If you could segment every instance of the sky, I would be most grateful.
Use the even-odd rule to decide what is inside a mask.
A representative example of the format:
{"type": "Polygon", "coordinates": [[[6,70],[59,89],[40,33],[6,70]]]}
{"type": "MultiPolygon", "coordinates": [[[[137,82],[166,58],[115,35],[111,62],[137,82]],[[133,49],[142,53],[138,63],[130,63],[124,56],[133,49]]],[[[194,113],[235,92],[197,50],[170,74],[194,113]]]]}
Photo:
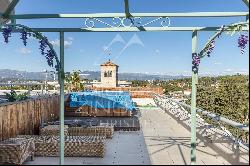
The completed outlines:
{"type": "MultiPolygon", "coordinates": [[[[96,33],[65,33],[65,71],[80,70],[92,70],[97,71],[100,69],[99,65],[110,59],[120,66],[120,72],[147,73],[177,75],[191,75],[191,47],[191,32],[152,32],[122,33],[108,33],[98,32],[96,33]]],[[[31,0],[21,0],[16,9],[16,14],[23,14],[48,13],[53,14],[58,13],[62,14],[83,13],[120,13],[124,12],[124,5],[123,0],[70,0],[31,0]]],[[[249,11],[241,0],[175,0],[130,0],[130,13],[155,12],[230,12],[249,11]]],[[[215,74],[224,74],[249,73],[249,55],[247,46],[245,54],[241,55],[237,42],[239,32],[233,36],[224,33],[221,39],[216,41],[216,47],[210,58],[203,59],[200,68],[200,73],[206,75],[215,74]]],[[[47,65],[44,57],[40,53],[38,41],[32,38],[28,39],[28,45],[24,48],[19,34],[13,34],[8,45],[4,43],[2,35],[0,35],[0,69],[13,69],[27,71],[35,71],[52,70],[47,65]]],[[[170,27],[181,26],[219,26],[246,20],[242,16],[235,18],[170,18],[170,27]]],[[[64,20],[58,19],[50,19],[48,20],[40,19],[38,20],[18,20],[17,23],[33,27],[69,27],[80,28],[85,26],[85,19],[68,19],[64,20]]],[[[198,32],[198,51],[202,48],[208,39],[215,32],[198,32]]],[[[58,33],[44,33],[52,43],[59,56],[59,37],[58,33]]],[[[161,26],[161,20],[152,24],[152,26],[161,26]]],[[[142,19],[142,22],[150,22],[153,18],[149,19],[142,19]]],[[[110,20],[102,19],[101,20],[110,23],[110,20]]],[[[96,23],[97,28],[103,25],[96,23]]]]}

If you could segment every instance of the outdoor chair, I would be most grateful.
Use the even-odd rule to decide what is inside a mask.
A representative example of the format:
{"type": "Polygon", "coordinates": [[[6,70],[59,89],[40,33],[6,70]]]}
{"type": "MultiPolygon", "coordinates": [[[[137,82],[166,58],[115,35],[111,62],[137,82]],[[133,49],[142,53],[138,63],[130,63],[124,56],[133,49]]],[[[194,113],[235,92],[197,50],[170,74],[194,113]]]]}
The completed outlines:
{"type": "Polygon", "coordinates": [[[0,142],[0,164],[9,164],[22,165],[24,161],[25,161],[29,158],[27,157],[31,157],[31,160],[33,160],[33,158],[35,150],[35,145],[33,139],[17,138],[10,138],[10,139],[0,142]]]}

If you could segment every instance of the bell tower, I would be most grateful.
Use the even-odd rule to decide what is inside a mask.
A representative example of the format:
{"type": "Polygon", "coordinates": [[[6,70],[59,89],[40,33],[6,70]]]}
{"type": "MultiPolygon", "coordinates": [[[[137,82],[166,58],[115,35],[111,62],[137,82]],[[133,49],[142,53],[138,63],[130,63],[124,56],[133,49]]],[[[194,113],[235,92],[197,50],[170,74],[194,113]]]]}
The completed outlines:
{"type": "Polygon", "coordinates": [[[115,64],[109,60],[109,61],[103,64],[101,64],[101,83],[102,87],[117,87],[118,85],[118,70],[119,66],[115,64]]]}

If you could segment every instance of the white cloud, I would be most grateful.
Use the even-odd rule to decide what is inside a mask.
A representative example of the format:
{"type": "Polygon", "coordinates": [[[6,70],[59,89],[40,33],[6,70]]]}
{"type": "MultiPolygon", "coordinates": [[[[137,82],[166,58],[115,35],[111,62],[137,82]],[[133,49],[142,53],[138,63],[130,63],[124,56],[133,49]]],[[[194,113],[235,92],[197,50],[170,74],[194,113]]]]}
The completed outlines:
{"type": "Polygon", "coordinates": [[[69,40],[73,41],[75,39],[72,37],[68,37],[68,41],[69,40]]]}
{"type": "Polygon", "coordinates": [[[225,72],[232,72],[234,70],[229,68],[225,70],[227,71],[225,72]]]}
{"type": "Polygon", "coordinates": [[[19,51],[19,53],[26,55],[31,53],[32,51],[26,48],[20,48],[19,51]]]}
{"type": "Polygon", "coordinates": [[[49,42],[54,46],[59,47],[60,46],[60,42],[59,39],[55,39],[55,40],[49,42]]]}
{"type": "Polygon", "coordinates": [[[159,48],[158,50],[157,48],[155,51],[156,54],[159,54],[160,52],[159,48]]]}
{"type": "Polygon", "coordinates": [[[214,65],[222,65],[222,63],[220,62],[215,62],[214,65]]]}
{"type": "MultiPolygon", "coordinates": [[[[65,48],[69,48],[73,43],[73,39],[74,40],[72,37],[68,37],[68,39],[64,41],[64,44],[65,48]]],[[[57,47],[61,46],[60,45],[60,40],[58,39],[56,39],[49,42],[54,46],[57,47]]]]}

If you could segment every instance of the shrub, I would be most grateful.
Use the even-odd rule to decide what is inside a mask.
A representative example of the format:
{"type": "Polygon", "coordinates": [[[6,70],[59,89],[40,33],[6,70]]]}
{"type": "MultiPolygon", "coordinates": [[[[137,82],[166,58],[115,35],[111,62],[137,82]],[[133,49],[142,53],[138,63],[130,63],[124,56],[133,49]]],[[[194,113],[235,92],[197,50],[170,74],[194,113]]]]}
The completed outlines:
{"type": "Polygon", "coordinates": [[[17,94],[16,91],[12,90],[11,91],[10,93],[5,93],[6,99],[7,97],[8,102],[12,102],[25,100],[28,99],[28,93],[26,92],[21,94],[17,94]]]}

